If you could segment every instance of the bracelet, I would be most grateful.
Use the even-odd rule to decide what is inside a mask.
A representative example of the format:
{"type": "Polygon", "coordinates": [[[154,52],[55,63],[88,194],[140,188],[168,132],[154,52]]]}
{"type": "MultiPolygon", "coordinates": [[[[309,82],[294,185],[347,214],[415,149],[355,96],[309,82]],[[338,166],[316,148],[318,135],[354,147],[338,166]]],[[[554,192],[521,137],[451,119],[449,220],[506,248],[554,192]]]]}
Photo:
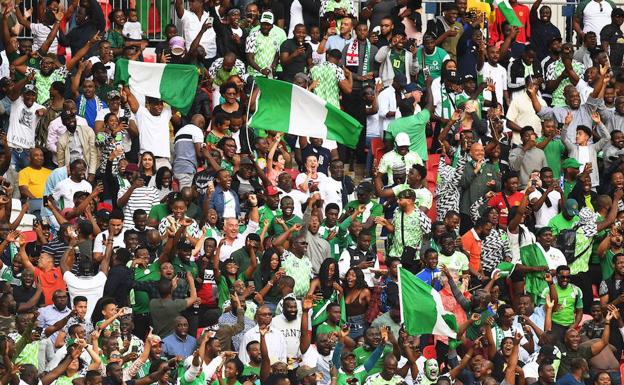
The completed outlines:
{"type": "Polygon", "coordinates": [[[269,286],[273,286],[273,282],[271,281],[270,281],[266,284],[269,286]]]}

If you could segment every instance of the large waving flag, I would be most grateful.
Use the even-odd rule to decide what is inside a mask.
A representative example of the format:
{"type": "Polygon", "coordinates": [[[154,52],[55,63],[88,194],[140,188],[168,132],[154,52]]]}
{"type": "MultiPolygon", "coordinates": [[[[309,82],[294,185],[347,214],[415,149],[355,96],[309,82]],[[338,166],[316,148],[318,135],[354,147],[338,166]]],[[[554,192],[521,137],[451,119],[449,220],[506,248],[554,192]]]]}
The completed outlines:
{"type": "Polygon", "coordinates": [[[440,295],[432,286],[430,286],[403,267],[399,265],[398,274],[399,298],[400,302],[402,322],[408,335],[415,335],[430,334],[442,336],[446,336],[453,339],[457,336],[458,327],[455,315],[449,312],[444,309],[440,295]]]}
{"type": "Polygon", "coordinates": [[[508,23],[512,26],[523,27],[523,25],[518,18],[508,0],[485,0],[483,1],[498,8],[501,12],[505,18],[508,23]]]}
{"type": "Polygon", "coordinates": [[[256,104],[256,111],[249,121],[249,126],[257,130],[269,130],[287,133],[295,135],[334,140],[350,148],[355,148],[358,142],[362,125],[354,118],[325,101],[318,96],[302,88],[289,83],[278,80],[273,80],[258,76],[255,80],[261,91],[256,104]]]}
{"type": "Polygon", "coordinates": [[[184,114],[188,112],[195,98],[199,74],[197,68],[193,65],[154,63],[148,63],[136,61],[130,61],[126,59],[120,59],[116,62],[115,75],[115,84],[127,84],[133,93],[161,99],[184,114]]]}

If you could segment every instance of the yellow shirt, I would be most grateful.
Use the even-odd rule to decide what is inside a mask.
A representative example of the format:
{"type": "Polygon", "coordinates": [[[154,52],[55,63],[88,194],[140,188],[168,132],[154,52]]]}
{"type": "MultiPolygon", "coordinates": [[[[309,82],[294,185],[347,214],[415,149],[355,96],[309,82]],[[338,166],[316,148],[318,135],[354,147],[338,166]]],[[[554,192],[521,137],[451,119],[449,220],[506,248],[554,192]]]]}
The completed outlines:
{"type": "Polygon", "coordinates": [[[467,0],[467,12],[472,11],[476,11],[478,16],[479,12],[484,14],[484,19],[489,23],[493,23],[495,20],[495,13],[489,4],[480,0],[467,0]]]}
{"type": "Polygon", "coordinates": [[[35,198],[43,198],[44,191],[45,185],[47,179],[51,173],[51,170],[42,167],[41,169],[37,170],[31,167],[26,167],[20,171],[18,175],[19,179],[19,186],[26,186],[35,198]]]}

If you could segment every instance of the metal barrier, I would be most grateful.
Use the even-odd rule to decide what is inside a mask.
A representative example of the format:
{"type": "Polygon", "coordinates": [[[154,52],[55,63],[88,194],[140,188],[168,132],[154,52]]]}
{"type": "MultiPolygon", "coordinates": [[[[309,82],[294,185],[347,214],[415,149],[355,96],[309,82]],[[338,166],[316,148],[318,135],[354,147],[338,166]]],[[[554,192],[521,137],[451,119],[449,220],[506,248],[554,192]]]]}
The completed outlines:
{"type": "MultiPolygon", "coordinates": [[[[107,29],[110,27],[108,17],[109,12],[117,8],[124,10],[135,8],[138,13],[139,20],[143,27],[143,33],[152,42],[157,42],[165,39],[164,33],[166,25],[172,23],[180,29],[180,22],[175,12],[174,1],[170,0],[97,0],[103,10],[107,25],[107,29]]],[[[566,36],[570,39],[572,34],[571,27],[571,17],[577,1],[555,0],[542,1],[542,5],[549,5],[552,9],[552,23],[562,31],[566,31],[566,36]]],[[[449,2],[448,0],[428,0],[423,2],[423,26],[426,25],[426,21],[434,17],[436,5],[440,3],[449,2]]],[[[37,2],[34,0],[25,0],[22,4],[22,9],[27,9],[37,2]]],[[[31,37],[29,30],[23,29],[19,35],[22,38],[31,37]]],[[[357,9],[366,1],[353,0],[357,9]]],[[[535,2],[528,0],[521,0],[520,3],[530,6],[535,2]]],[[[67,9],[68,0],[60,0],[61,4],[67,9]]],[[[617,7],[624,6],[624,1],[615,1],[617,7]]],[[[185,8],[188,9],[188,0],[184,0],[185,8]]],[[[70,27],[74,24],[71,20],[70,27]]]]}

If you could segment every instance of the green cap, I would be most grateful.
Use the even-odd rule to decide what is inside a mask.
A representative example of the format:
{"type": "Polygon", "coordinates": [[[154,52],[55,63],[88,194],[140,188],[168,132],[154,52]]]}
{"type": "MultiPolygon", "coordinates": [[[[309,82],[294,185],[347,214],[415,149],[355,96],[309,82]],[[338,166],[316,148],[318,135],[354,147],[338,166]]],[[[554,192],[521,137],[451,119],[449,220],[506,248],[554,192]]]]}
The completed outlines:
{"type": "Polygon", "coordinates": [[[564,168],[572,168],[579,169],[581,165],[575,158],[566,158],[562,163],[561,167],[564,168]]]}

